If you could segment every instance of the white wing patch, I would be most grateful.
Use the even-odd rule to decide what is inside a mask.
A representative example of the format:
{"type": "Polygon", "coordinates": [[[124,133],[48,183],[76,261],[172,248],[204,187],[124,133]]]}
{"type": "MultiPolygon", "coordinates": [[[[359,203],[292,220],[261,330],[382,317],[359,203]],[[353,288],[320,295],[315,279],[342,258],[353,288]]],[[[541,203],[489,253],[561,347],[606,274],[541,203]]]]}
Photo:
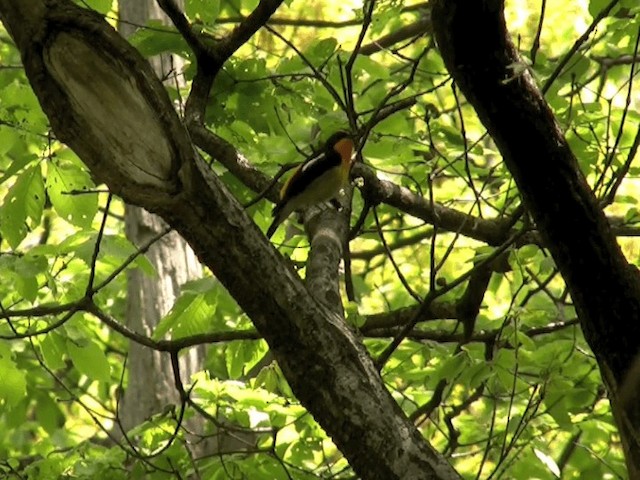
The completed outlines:
{"type": "Polygon", "coordinates": [[[314,157],[309,158],[302,166],[300,170],[301,173],[304,172],[312,166],[318,163],[324,159],[325,155],[324,153],[320,153],[314,157]]]}

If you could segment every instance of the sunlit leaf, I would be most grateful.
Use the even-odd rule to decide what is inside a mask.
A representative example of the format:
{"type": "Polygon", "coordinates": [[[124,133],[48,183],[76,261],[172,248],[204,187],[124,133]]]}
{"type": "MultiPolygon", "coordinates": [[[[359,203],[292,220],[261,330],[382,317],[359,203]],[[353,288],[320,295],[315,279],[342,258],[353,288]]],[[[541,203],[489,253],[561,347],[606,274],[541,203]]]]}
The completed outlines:
{"type": "Polygon", "coordinates": [[[65,342],[62,336],[56,332],[52,332],[44,336],[40,343],[41,350],[45,363],[50,369],[55,371],[64,367],[65,365],[63,357],[66,352],[65,342]]]}
{"type": "Polygon", "coordinates": [[[54,207],[60,216],[69,222],[80,227],[89,227],[98,209],[98,196],[93,193],[84,193],[95,187],[87,171],[77,163],[65,160],[48,162],[46,186],[47,192],[54,207]]]}
{"type": "Polygon", "coordinates": [[[220,12],[220,2],[213,2],[205,0],[185,0],[185,11],[190,18],[195,19],[199,19],[208,24],[213,24],[217,18],[220,12]]]}
{"type": "Polygon", "coordinates": [[[142,28],[138,29],[129,37],[129,41],[134,45],[143,56],[148,57],[170,52],[187,58],[189,54],[188,46],[183,37],[179,34],[175,28],[168,26],[157,20],[152,20],[147,23],[147,28],[142,28]]]}
{"type": "Polygon", "coordinates": [[[110,367],[106,356],[98,344],[91,340],[87,340],[80,345],[73,341],[67,342],[67,351],[75,367],[82,373],[93,380],[97,380],[103,382],[108,382],[110,378],[110,367]]]}
{"type": "Polygon", "coordinates": [[[23,171],[9,190],[0,209],[0,232],[5,236],[12,247],[16,248],[28,233],[27,218],[31,219],[34,225],[39,224],[42,215],[45,199],[43,182],[39,166],[33,166],[23,171]]]}
{"type": "Polygon", "coordinates": [[[113,0],[83,0],[76,2],[81,4],[82,6],[90,8],[99,12],[100,13],[104,14],[108,13],[111,9],[113,4],[113,0]]]}
{"type": "Polygon", "coordinates": [[[26,387],[27,383],[24,372],[18,369],[16,365],[10,358],[4,356],[0,358],[0,403],[4,403],[5,407],[14,407],[26,394],[26,387]]]}

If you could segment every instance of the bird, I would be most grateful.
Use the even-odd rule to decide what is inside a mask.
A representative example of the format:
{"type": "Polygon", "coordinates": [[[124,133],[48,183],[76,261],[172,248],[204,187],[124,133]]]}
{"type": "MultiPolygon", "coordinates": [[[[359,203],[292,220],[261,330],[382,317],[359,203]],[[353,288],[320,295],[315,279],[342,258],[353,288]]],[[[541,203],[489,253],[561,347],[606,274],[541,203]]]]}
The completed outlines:
{"type": "Polygon", "coordinates": [[[273,220],[267,231],[266,236],[270,239],[280,225],[292,212],[299,210],[334,199],[342,189],[348,184],[351,167],[353,163],[354,139],[348,132],[338,131],[330,136],[326,141],[322,150],[317,154],[310,157],[301,164],[288,179],[280,191],[280,199],[272,211],[273,220]]]}

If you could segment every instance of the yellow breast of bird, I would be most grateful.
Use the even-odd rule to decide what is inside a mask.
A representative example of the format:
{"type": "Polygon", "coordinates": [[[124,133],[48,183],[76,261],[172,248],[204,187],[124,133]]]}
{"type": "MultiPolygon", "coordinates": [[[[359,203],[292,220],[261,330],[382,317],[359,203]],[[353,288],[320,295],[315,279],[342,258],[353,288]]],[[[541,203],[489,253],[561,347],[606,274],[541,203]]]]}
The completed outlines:
{"type": "Polygon", "coordinates": [[[304,191],[292,200],[295,205],[294,210],[300,209],[324,202],[336,197],[341,189],[346,185],[348,178],[348,169],[342,168],[333,168],[324,173],[313,181],[304,191]]]}

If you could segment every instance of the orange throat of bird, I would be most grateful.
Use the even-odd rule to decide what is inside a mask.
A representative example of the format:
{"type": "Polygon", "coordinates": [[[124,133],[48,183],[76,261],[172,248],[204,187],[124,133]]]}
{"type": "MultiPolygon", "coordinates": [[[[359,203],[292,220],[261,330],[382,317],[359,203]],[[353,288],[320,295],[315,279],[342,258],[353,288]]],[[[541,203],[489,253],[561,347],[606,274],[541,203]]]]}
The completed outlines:
{"type": "Polygon", "coordinates": [[[343,168],[349,170],[353,162],[353,156],[354,144],[352,139],[348,138],[342,138],[333,147],[335,151],[339,153],[342,159],[343,168]]]}

